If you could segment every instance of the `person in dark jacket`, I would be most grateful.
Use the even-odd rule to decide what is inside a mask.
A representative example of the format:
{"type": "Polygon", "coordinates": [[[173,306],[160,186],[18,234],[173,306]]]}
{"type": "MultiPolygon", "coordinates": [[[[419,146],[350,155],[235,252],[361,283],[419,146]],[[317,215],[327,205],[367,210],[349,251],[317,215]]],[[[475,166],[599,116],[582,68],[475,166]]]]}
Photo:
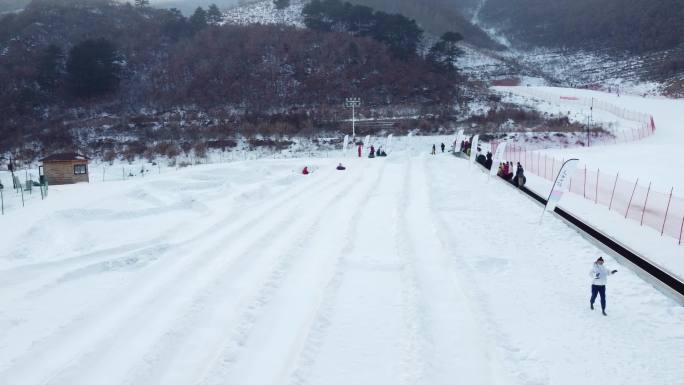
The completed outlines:
{"type": "Polygon", "coordinates": [[[375,149],[373,145],[371,145],[370,149],[369,158],[374,158],[375,156],[375,149]]]}
{"type": "Polygon", "coordinates": [[[441,152],[444,153],[445,149],[445,145],[442,141],[441,146],[441,152]]]}
{"type": "Polygon", "coordinates": [[[523,168],[519,162],[518,161],[515,176],[513,181],[516,186],[518,187],[522,187],[525,185],[526,181],[526,177],[524,176],[524,172],[523,168]]]}
{"type": "Polygon", "coordinates": [[[343,166],[342,163],[339,163],[337,167],[335,168],[338,170],[343,171],[341,170],[346,170],[346,167],[343,166]]]}
{"type": "Polygon", "coordinates": [[[435,144],[432,145],[432,149],[431,153],[432,155],[436,155],[436,148],[435,144]]]}
{"type": "Polygon", "coordinates": [[[493,163],[492,153],[488,151],[486,156],[485,167],[489,170],[491,170],[493,163]]]}
{"type": "Polygon", "coordinates": [[[590,272],[590,275],[592,279],[590,307],[593,311],[594,307],[594,303],[597,295],[600,295],[600,299],[603,315],[607,316],[605,309],[606,309],[606,293],[605,288],[608,276],[615,274],[618,270],[610,270],[604,266],[604,261],[602,257],[599,257],[594,263],[590,272]]]}

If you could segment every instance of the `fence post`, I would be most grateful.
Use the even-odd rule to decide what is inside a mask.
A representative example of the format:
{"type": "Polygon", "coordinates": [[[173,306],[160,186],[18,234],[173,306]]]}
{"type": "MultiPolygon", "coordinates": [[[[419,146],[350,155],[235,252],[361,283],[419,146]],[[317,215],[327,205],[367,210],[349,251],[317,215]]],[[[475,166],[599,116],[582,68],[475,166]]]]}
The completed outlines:
{"type": "Polygon", "coordinates": [[[585,164],[584,177],[584,183],[583,192],[583,196],[586,200],[586,181],[587,167],[585,164]]]}
{"type": "Polygon", "coordinates": [[[0,189],[0,214],[3,215],[4,215],[4,199],[2,189],[0,189]]]}
{"type": "Polygon", "coordinates": [[[625,218],[627,218],[629,210],[631,206],[631,203],[633,199],[634,194],[638,184],[639,179],[637,177],[637,180],[634,187],[633,192],[631,195],[631,197],[626,211],[625,218]]]}
{"type": "Polygon", "coordinates": [[[547,156],[545,153],[545,162],[544,175],[545,180],[547,175],[547,174],[546,170],[547,172],[547,156]]]}
{"type": "Polygon", "coordinates": [[[542,153],[538,152],[538,156],[537,169],[537,173],[540,177],[541,175],[540,170],[540,166],[541,154],[542,153]]]}
{"type": "Polygon", "coordinates": [[[652,182],[650,182],[649,185],[647,192],[647,194],[642,211],[641,221],[640,225],[643,226],[643,220],[645,212],[645,210],[647,205],[648,199],[650,192],[652,182]]]}
{"type": "Polygon", "coordinates": [[[669,211],[669,209],[673,192],[673,188],[672,186],[670,195],[669,197],[665,215],[661,231],[661,235],[662,237],[664,233],[664,229],[669,211]]]}
{"type": "Polygon", "coordinates": [[[683,244],[682,243],[682,235],[684,232],[684,215],[682,218],[682,224],[680,228],[679,245],[683,244]]]}
{"type": "Polygon", "coordinates": [[[597,204],[598,198],[598,191],[599,179],[600,169],[597,169],[596,187],[595,188],[595,204],[597,204]]]}
{"type": "Polygon", "coordinates": [[[614,184],[614,188],[613,188],[611,197],[609,207],[609,211],[611,211],[613,201],[617,183],[619,178],[619,171],[616,176],[614,184]]]}

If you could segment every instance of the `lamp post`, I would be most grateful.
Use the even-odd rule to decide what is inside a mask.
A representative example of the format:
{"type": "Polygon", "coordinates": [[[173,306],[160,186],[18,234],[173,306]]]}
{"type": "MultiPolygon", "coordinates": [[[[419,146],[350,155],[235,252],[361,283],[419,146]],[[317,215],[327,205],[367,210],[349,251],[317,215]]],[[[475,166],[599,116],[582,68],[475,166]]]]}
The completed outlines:
{"type": "Polygon", "coordinates": [[[587,137],[587,147],[590,147],[591,143],[591,139],[590,135],[591,131],[591,127],[593,123],[593,109],[594,99],[592,96],[591,101],[590,112],[587,137]]]}
{"type": "Polygon", "coordinates": [[[355,138],[355,109],[361,105],[361,99],[356,97],[349,97],[351,98],[346,98],[345,103],[345,107],[347,108],[351,108],[352,110],[352,137],[355,138]]]}

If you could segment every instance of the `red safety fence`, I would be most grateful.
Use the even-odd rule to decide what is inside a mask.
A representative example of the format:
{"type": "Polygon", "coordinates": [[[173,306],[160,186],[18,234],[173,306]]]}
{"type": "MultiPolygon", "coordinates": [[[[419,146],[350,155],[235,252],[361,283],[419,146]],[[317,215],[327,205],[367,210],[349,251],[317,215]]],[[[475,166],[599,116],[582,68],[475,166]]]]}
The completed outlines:
{"type": "Polygon", "coordinates": [[[612,125],[601,124],[602,129],[610,133],[610,135],[598,135],[594,134],[587,137],[586,143],[582,142],[568,143],[561,143],[560,146],[565,147],[590,146],[598,144],[613,144],[637,141],[645,138],[655,133],[656,127],[655,122],[652,115],[620,107],[609,102],[595,98],[579,96],[565,95],[559,95],[539,90],[522,88],[519,92],[549,103],[561,105],[572,105],[585,107],[591,110],[600,110],[611,114],[621,119],[633,122],[618,128],[610,126],[612,125]]]}
{"type": "MultiPolygon", "coordinates": [[[[673,194],[673,188],[668,192],[657,191],[651,187],[651,183],[646,184],[639,180],[635,182],[624,179],[619,176],[591,169],[586,168],[578,169],[571,179],[569,188],[571,192],[624,217],[654,229],[664,235],[670,236],[678,240],[680,245],[684,242],[684,199],[673,194]]],[[[565,160],[556,158],[509,143],[505,152],[505,160],[521,164],[526,172],[539,176],[553,183],[565,160]]]]}
{"type": "Polygon", "coordinates": [[[646,124],[651,124],[651,115],[642,112],[626,109],[606,101],[591,97],[575,96],[564,96],[538,90],[530,89],[523,89],[520,91],[533,97],[550,103],[561,104],[570,104],[583,106],[592,109],[604,111],[623,119],[639,123],[646,124]]]}

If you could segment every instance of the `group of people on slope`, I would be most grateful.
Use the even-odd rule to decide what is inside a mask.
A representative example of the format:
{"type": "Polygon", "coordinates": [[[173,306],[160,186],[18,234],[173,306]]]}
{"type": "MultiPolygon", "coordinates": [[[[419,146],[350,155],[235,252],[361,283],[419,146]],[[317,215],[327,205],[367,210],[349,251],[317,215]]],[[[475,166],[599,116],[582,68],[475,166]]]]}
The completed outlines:
{"type": "Polygon", "coordinates": [[[517,162],[515,173],[513,173],[513,163],[509,161],[510,162],[504,162],[499,164],[497,172],[497,176],[498,176],[513,183],[517,187],[523,187],[526,182],[526,178],[524,174],[524,170],[521,164],[517,162]]]}
{"type": "MultiPolygon", "coordinates": [[[[431,153],[432,155],[436,155],[436,145],[434,144],[433,143],[431,153]]],[[[443,142],[440,144],[441,150],[441,152],[444,153],[446,147],[444,143],[443,142]]]]}
{"type": "Polygon", "coordinates": [[[468,156],[470,156],[472,144],[469,140],[465,139],[467,140],[462,140],[460,144],[460,151],[468,156]]]}
{"type": "MultiPolygon", "coordinates": [[[[381,146],[376,150],[374,146],[372,145],[371,144],[368,157],[370,158],[381,157],[386,157],[387,155],[386,151],[381,146]]],[[[363,151],[363,146],[362,144],[358,144],[358,157],[362,157],[363,151]]]]}
{"type": "MultiPolygon", "coordinates": [[[[308,166],[304,166],[303,170],[302,171],[302,175],[308,175],[312,173],[313,171],[308,169],[310,168],[308,166]]],[[[338,163],[336,170],[342,171],[346,170],[346,168],[342,163],[338,163]]]]}

